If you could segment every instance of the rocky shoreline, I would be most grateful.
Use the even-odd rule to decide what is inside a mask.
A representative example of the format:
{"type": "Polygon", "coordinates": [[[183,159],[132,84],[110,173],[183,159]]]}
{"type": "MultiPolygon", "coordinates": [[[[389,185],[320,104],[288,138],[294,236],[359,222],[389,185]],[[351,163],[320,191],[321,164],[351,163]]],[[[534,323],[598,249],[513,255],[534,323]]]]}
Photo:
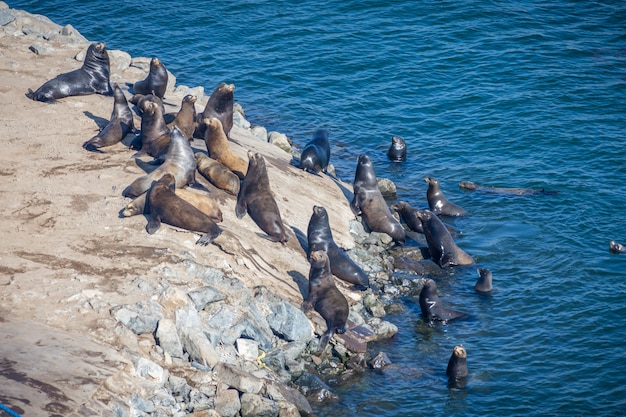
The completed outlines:
{"type": "MultiPolygon", "coordinates": [[[[89,316],[99,329],[91,334],[93,341],[109,346],[120,354],[119,363],[101,365],[110,368],[89,393],[87,400],[79,403],[60,388],[53,401],[30,402],[10,390],[0,389],[0,402],[21,414],[36,415],[43,409],[51,415],[80,416],[282,416],[315,415],[314,409],[335,397],[326,380],[346,379],[369,368],[381,369],[388,361],[384,352],[368,352],[367,342],[392,337],[398,328],[384,318],[388,312],[403,308],[396,300],[398,296],[419,293],[422,283],[422,254],[418,248],[394,248],[389,235],[366,232],[360,218],[354,219],[346,204],[352,186],[332,177],[314,178],[288,164],[297,155],[286,136],[249,123],[239,105],[234,117],[235,139],[243,151],[254,145],[270,162],[272,182],[293,181],[293,186],[279,192],[283,206],[298,202],[285,216],[295,235],[285,247],[259,239],[252,226],[225,217],[228,233],[216,240],[211,257],[198,254],[186,237],[162,238],[149,250],[153,265],[129,274],[134,266],[125,269],[115,297],[97,286],[103,270],[115,270],[117,259],[110,259],[108,266],[88,273],[65,258],[62,276],[89,285],[61,298],[67,313],[89,316]],[[362,292],[337,284],[350,303],[349,331],[333,337],[324,354],[316,356],[317,341],[326,324],[316,313],[307,317],[299,307],[307,288],[306,236],[299,230],[305,230],[312,204],[295,193],[304,181],[324,190],[323,201],[332,211],[334,238],[369,275],[371,288],[362,292]],[[262,252],[258,245],[277,245],[262,252]],[[281,258],[273,252],[292,251],[281,258]],[[415,273],[394,273],[397,268],[415,273]]],[[[33,55],[53,58],[65,48],[84,50],[90,42],[69,25],[61,26],[44,17],[12,9],[0,1],[0,40],[9,44],[23,43],[33,55]]],[[[108,50],[111,61],[111,81],[127,87],[147,74],[150,57],[131,57],[123,51],[108,50]]],[[[108,214],[118,236],[139,234],[139,241],[147,240],[140,220],[129,229],[117,216],[123,200],[114,177],[113,195],[105,197],[108,214]]],[[[198,95],[197,108],[203,108],[207,98],[202,87],[177,86],[175,76],[170,74],[166,96],[169,103],[179,103],[184,94],[198,95]]],[[[3,268],[11,278],[2,283],[8,293],[25,272],[9,263],[3,268]]],[[[233,211],[233,198],[215,193],[224,211],[233,211]]],[[[11,322],[9,297],[5,295],[1,323],[11,322]]],[[[129,151],[119,144],[119,152],[107,157],[131,160],[129,151]]],[[[32,112],[45,112],[39,103],[23,103],[32,112]]],[[[136,175],[137,170],[123,161],[125,174],[136,175]]],[[[28,256],[10,248],[5,252],[18,254],[21,262],[28,256]]],[[[94,98],[106,108],[111,104],[104,98],[94,98]]],[[[52,67],[40,83],[55,75],[52,67]]],[[[21,380],[9,378],[12,383],[25,383],[21,380]]],[[[7,378],[6,366],[0,377],[7,378]]],[[[84,114],[93,110],[85,105],[84,114]]]]}

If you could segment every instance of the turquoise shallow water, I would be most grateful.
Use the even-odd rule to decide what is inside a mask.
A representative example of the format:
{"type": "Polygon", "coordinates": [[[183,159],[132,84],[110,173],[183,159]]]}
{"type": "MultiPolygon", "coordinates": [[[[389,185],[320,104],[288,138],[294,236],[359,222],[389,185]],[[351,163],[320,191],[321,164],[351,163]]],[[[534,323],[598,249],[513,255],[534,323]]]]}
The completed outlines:
{"type": "Polygon", "coordinates": [[[206,2],[70,1],[9,1],[10,7],[47,15],[59,24],[71,24],[90,40],[106,41],[108,49],[122,49],[134,56],[158,56],[183,85],[203,85],[208,93],[222,80],[236,84],[235,99],[242,104],[250,121],[290,135],[302,147],[320,126],[330,130],[332,161],[343,180],[353,180],[357,153],[366,153],[374,160],[377,176],[391,178],[398,187],[398,198],[418,207],[425,207],[425,174],[439,178],[446,196],[472,214],[453,223],[463,233],[457,243],[493,272],[495,289],[491,297],[477,296],[472,288],[477,276],[474,268],[458,269],[437,278],[442,296],[450,305],[471,314],[471,319],[430,329],[421,322],[416,298],[406,298],[407,311],[387,318],[401,328],[396,338],[373,348],[385,350],[395,364],[382,373],[371,372],[348,386],[335,386],[341,402],[316,410],[320,416],[371,416],[450,415],[601,416],[622,415],[626,406],[626,256],[608,254],[608,240],[626,241],[625,186],[626,4],[610,1],[597,2],[431,1],[334,1],[282,2],[244,1],[206,2]],[[470,378],[465,389],[449,391],[444,370],[453,345],[461,343],[467,348],[470,378]],[[494,186],[544,188],[560,192],[555,196],[502,197],[459,190],[459,180],[494,186]],[[385,157],[391,134],[403,136],[409,145],[406,163],[393,165],[385,157]]]}

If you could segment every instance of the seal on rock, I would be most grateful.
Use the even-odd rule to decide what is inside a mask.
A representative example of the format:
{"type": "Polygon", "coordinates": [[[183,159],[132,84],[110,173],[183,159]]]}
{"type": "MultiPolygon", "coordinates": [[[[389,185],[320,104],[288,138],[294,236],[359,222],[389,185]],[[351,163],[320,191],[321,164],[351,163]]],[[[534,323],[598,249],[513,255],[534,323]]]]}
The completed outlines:
{"type": "Polygon", "coordinates": [[[427,279],[419,295],[419,303],[421,311],[426,321],[430,323],[436,321],[440,321],[446,323],[451,320],[461,318],[467,316],[466,314],[461,312],[444,307],[438,294],[437,293],[437,286],[434,280],[430,279],[427,279]]]}
{"type": "Polygon", "coordinates": [[[330,158],[330,153],[329,132],[323,128],[315,132],[313,139],[306,144],[302,151],[300,158],[300,164],[299,168],[312,172],[318,173],[322,171],[326,172],[330,158]]]}
{"type": "Polygon", "coordinates": [[[405,231],[402,225],[393,216],[379,188],[372,162],[367,155],[362,154],[358,156],[358,160],[353,187],[354,191],[354,196],[350,205],[352,212],[356,215],[362,214],[366,224],[373,231],[385,233],[392,237],[395,242],[404,243],[406,239],[405,231]]]}
{"type": "Polygon", "coordinates": [[[330,262],[326,253],[322,250],[319,250],[310,252],[309,259],[311,265],[309,273],[309,290],[307,298],[303,301],[302,308],[306,314],[313,308],[325,319],[327,329],[322,335],[320,339],[318,352],[322,352],[325,348],[332,336],[336,333],[342,334],[346,331],[346,327],[349,311],[349,306],[345,296],[336,288],[330,269],[331,269],[330,262]]]}
{"type": "Polygon", "coordinates": [[[474,263],[474,259],[461,249],[460,249],[443,223],[431,210],[418,210],[417,215],[423,226],[425,236],[432,260],[442,268],[454,266],[470,265],[474,263]]]}
{"type": "Polygon", "coordinates": [[[237,175],[241,179],[245,178],[248,167],[248,163],[232,151],[227,137],[218,118],[214,117],[202,120],[205,127],[205,134],[204,138],[209,156],[224,165],[237,175]]]}
{"type": "Polygon", "coordinates": [[[202,113],[198,115],[198,125],[193,137],[204,138],[206,126],[203,122],[205,119],[214,117],[220,120],[222,128],[228,138],[233,125],[234,85],[232,84],[220,83],[215,89],[210,96],[202,113]]]}
{"type": "Polygon", "coordinates": [[[133,86],[133,92],[136,94],[153,94],[162,99],[164,97],[168,81],[168,73],[164,65],[157,57],[152,57],[150,64],[149,73],[145,79],[135,82],[133,86]]]}
{"type": "Polygon", "coordinates": [[[175,184],[176,180],[171,173],[165,173],[159,180],[152,184],[148,192],[147,203],[149,206],[149,219],[146,229],[149,234],[153,234],[160,228],[160,224],[164,223],[191,231],[204,233],[195,244],[205,245],[209,244],[221,233],[221,229],[212,219],[190,203],[177,196],[175,192],[175,184]]]}
{"type": "Polygon", "coordinates": [[[519,188],[497,187],[490,187],[480,186],[472,182],[467,181],[458,183],[461,188],[474,191],[478,191],[486,193],[496,194],[511,195],[516,195],[520,196],[525,195],[535,195],[537,194],[554,195],[558,194],[558,191],[541,189],[540,190],[527,188],[519,188]]]}
{"type": "Polygon", "coordinates": [[[189,94],[182,98],[182,100],[180,109],[172,122],[168,123],[167,128],[172,129],[174,125],[180,129],[184,136],[191,140],[193,139],[193,134],[196,128],[196,120],[197,116],[195,106],[197,100],[197,96],[189,94]]]}
{"type": "Polygon", "coordinates": [[[492,291],[492,274],[490,270],[485,268],[478,268],[477,271],[479,275],[479,278],[476,283],[474,287],[476,291],[480,293],[487,294],[492,291]]]}
{"type": "Polygon", "coordinates": [[[78,69],[65,73],[60,74],[40,86],[36,91],[28,90],[27,97],[33,100],[45,102],[51,102],[64,97],[95,94],[110,95],[113,93],[110,83],[110,63],[108,54],[104,42],[92,43],[87,49],[82,67],[78,69]]]}
{"type": "Polygon", "coordinates": [[[153,101],[148,101],[143,103],[144,110],[141,119],[141,149],[136,156],[147,154],[155,158],[161,158],[168,150],[170,142],[170,130],[167,126],[160,106],[153,101]]]}
{"type": "Polygon", "coordinates": [[[214,159],[200,152],[196,152],[195,155],[198,172],[212,184],[218,188],[223,190],[233,195],[237,195],[240,188],[240,178],[225,166],[214,159]]]}
{"type": "MultiPolygon", "coordinates": [[[[177,196],[190,203],[212,219],[214,222],[218,223],[223,221],[223,216],[219,205],[212,199],[208,195],[192,191],[185,188],[179,188],[174,190],[177,196]]],[[[125,207],[121,214],[124,217],[129,217],[141,214],[149,214],[150,208],[149,204],[146,204],[148,192],[146,192],[137,197],[125,207]]]]}
{"type": "Polygon", "coordinates": [[[425,180],[428,184],[427,193],[427,200],[431,211],[438,215],[453,216],[466,216],[467,212],[459,206],[449,202],[442,192],[439,181],[433,177],[427,176],[426,175],[425,180]]]}
{"type": "Polygon", "coordinates": [[[153,94],[134,94],[129,100],[130,103],[135,104],[138,114],[141,115],[144,111],[147,103],[152,102],[157,104],[160,108],[162,113],[165,114],[165,109],[163,101],[160,98],[153,94]]]}
{"type": "Polygon", "coordinates": [[[83,148],[90,151],[95,151],[100,148],[110,146],[120,142],[124,137],[134,129],[134,125],[133,114],[129,106],[126,98],[120,87],[116,84],[114,88],[114,107],[109,122],[98,134],[87,141],[83,144],[83,148]]]}
{"type": "Polygon", "coordinates": [[[309,222],[307,231],[308,245],[308,255],[315,251],[321,250],[325,251],[330,261],[330,266],[332,274],[342,280],[355,285],[355,289],[364,290],[368,288],[369,284],[369,279],[366,273],[334,242],[330,226],[327,210],[321,206],[314,206],[312,215],[309,222]]]}
{"type": "Polygon", "coordinates": [[[124,190],[123,195],[127,197],[136,197],[142,194],[149,189],[152,183],[160,178],[166,173],[172,174],[175,178],[177,188],[181,188],[190,184],[195,183],[196,164],[194,154],[189,142],[182,134],[178,128],[174,127],[170,133],[170,145],[164,159],[164,162],[157,168],[148,174],[141,176],[132,183],[124,190]]]}
{"type": "Polygon", "coordinates": [[[611,240],[609,243],[609,252],[614,254],[621,253],[626,253],[626,246],[611,240]]]}
{"type": "Polygon", "coordinates": [[[465,380],[469,374],[466,361],[467,355],[465,348],[462,345],[458,345],[453,348],[453,351],[449,359],[446,371],[446,374],[449,379],[449,387],[460,388],[465,387],[465,380]]]}
{"type": "Polygon", "coordinates": [[[424,234],[423,226],[417,215],[418,210],[412,207],[406,202],[401,201],[392,205],[391,208],[395,210],[399,214],[401,219],[405,222],[410,230],[422,234],[424,234]]]}
{"type": "Polygon", "coordinates": [[[242,219],[247,212],[253,220],[268,236],[269,240],[284,243],[288,241],[289,237],[283,224],[277,204],[272,194],[264,158],[258,153],[248,152],[249,164],[246,175],[241,184],[240,190],[237,197],[237,201],[235,209],[237,218],[242,219]]]}
{"type": "Polygon", "coordinates": [[[406,155],[407,151],[406,144],[403,138],[398,136],[391,136],[392,142],[389,148],[388,147],[387,155],[390,160],[394,162],[402,162],[406,160],[406,155]]]}

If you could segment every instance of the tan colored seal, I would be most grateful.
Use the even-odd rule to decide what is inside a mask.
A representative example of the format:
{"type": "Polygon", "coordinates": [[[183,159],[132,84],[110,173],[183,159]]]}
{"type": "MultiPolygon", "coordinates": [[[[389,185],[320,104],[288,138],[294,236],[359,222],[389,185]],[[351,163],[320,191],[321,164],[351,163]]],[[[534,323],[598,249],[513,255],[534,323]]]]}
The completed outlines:
{"type": "Polygon", "coordinates": [[[237,195],[240,188],[240,178],[224,165],[217,161],[198,151],[195,155],[197,166],[197,170],[210,182],[215,186],[233,195],[237,195]]]}
{"type": "Polygon", "coordinates": [[[234,153],[231,148],[227,137],[218,118],[204,118],[203,123],[206,129],[204,138],[209,156],[224,165],[237,175],[241,179],[245,178],[248,168],[248,164],[245,160],[234,153]]]}

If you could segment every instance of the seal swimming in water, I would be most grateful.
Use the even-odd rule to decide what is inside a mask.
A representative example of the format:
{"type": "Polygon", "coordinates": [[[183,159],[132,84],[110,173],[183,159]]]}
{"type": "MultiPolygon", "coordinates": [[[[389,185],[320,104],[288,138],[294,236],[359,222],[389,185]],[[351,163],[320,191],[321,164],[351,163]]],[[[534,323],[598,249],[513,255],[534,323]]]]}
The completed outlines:
{"type": "Polygon", "coordinates": [[[391,136],[392,142],[387,152],[387,155],[390,160],[394,162],[401,162],[406,160],[406,155],[407,151],[406,144],[403,138],[398,136],[391,136]]]}
{"type": "Polygon", "coordinates": [[[479,278],[476,283],[474,287],[476,291],[480,293],[487,294],[492,291],[492,275],[491,271],[485,268],[478,268],[477,271],[479,275],[479,278]]]}
{"type": "Polygon", "coordinates": [[[218,118],[213,117],[202,121],[205,128],[205,134],[204,138],[209,156],[224,165],[237,175],[241,179],[245,178],[248,167],[248,163],[232,151],[227,137],[222,128],[222,124],[218,118]]]}
{"type": "Polygon", "coordinates": [[[352,212],[356,215],[362,214],[366,224],[373,231],[385,233],[392,237],[397,243],[405,243],[406,237],[404,228],[393,216],[379,188],[373,166],[372,162],[367,155],[361,154],[358,159],[353,187],[354,191],[354,196],[350,204],[352,212]]]}
{"type": "Polygon", "coordinates": [[[427,200],[431,211],[438,215],[453,216],[466,216],[467,212],[459,206],[448,201],[441,190],[439,181],[433,177],[427,176],[426,175],[425,180],[428,184],[427,195],[427,200]]]}
{"type": "Polygon", "coordinates": [[[51,102],[64,97],[94,94],[111,95],[113,91],[110,84],[110,65],[109,58],[104,42],[92,43],[87,49],[82,67],[78,69],[65,73],[60,74],[40,86],[36,91],[28,90],[27,97],[33,100],[45,102],[51,102]]]}
{"type": "Polygon", "coordinates": [[[522,188],[491,187],[479,186],[472,182],[466,181],[468,182],[460,182],[459,184],[460,188],[475,191],[494,194],[515,195],[521,196],[524,195],[532,195],[539,194],[550,195],[554,195],[558,194],[558,191],[551,191],[543,189],[537,190],[536,189],[522,188]]]}
{"type": "Polygon", "coordinates": [[[449,381],[448,385],[452,388],[463,388],[465,385],[465,380],[469,374],[467,367],[467,353],[465,349],[462,345],[458,345],[453,348],[453,351],[449,359],[446,371],[449,381]]]}
{"type": "Polygon", "coordinates": [[[197,96],[189,94],[184,96],[181,103],[181,107],[179,111],[176,115],[173,121],[167,124],[168,129],[172,129],[175,125],[180,129],[184,136],[191,140],[193,139],[193,134],[196,128],[196,120],[197,116],[195,106],[197,100],[197,96]]]}
{"type": "Polygon", "coordinates": [[[355,285],[355,289],[364,290],[368,288],[369,284],[369,279],[366,273],[334,242],[329,222],[328,214],[325,208],[321,206],[314,206],[307,230],[308,246],[308,253],[319,250],[325,251],[330,261],[330,266],[332,274],[342,280],[355,285]]]}
{"type": "Polygon", "coordinates": [[[320,338],[318,352],[322,352],[325,348],[332,336],[336,333],[343,334],[346,330],[346,325],[349,313],[349,306],[347,301],[343,294],[339,291],[335,285],[331,270],[330,261],[324,250],[317,250],[310,253],[309,260],[311,264],[309,274],[309,290],[307,298],[302,304],[302,310],[307,314],[311,309],[315,309],[325,320],[327,329],[320,338]]]}
{"type": "Polygon", "coordinates": [[[609,252],[614,254],[621,253],[626,253],[626,246],[611,240],[609,243],[609,252]]]}
{"type": "Polygon", "coordinates": [[[312,172],[318,173],[322,171],[326,172],[326,170],[329,164],[330,156],[329,132],[323,128],[315,132],[313,139],[306,144],[302,151],[300,158],[300,164],[299,168],[312,172]]]}
{"type": "Polygon", "coordinates": [[[168,81],[168,73],[164,65],[156,56],[151,59],[149,72],[145,79],[135,82],[133,86],[133,90],[134,94],[153,94],[162,99],[164,97],[168,81]]]}
{"type": "Polygon", "coordinates": [[[468,316],[464,313],[444,307],[438,294],[437,293],[437,286],[434,280],[430,279],[427,279],[419,295],[419,303],[421,311],[426,321],[430,323],[436,321],[440,321],[446,324],[448,321],[468,316]]]}
{"type": "Polygon", "coordinates": [[[206,126],[203,122],[206,119],[215,117],[220,120],[222,128],[228,138],[233,125],[234,85],[232,84],[220,83],[215,89],[210,96],[202,113],[198,114],[198,125],[193,137],[204,138],[206,126]]]}
{"type": "Polygon", "coordinates": [[[114,107],[109,122],[98,134],[87,141],[83,144],[83,148],[90,151],[95,151],[100,148],[110,146],[120,142],[124,137],[134,129],[134,125],[133,114],[129,106],[126,98],[120,87],[116,84],[114,88],[114,107]]]}
{"type": "Polygon", "coordinates": [[[240,188],[240,180],[238,176],[225,166],[216,160],[200,152],[196,152],[195,155],[198,172],[212,184],[217,187],[233,195],[237,195],[240,188]]]}
{"type": "Polygon", "coordinates": [[[469,265],[474,263],[474,259],[456,245],[450,233],[440,219],[430,210],[417,211],[418,217],[422,223],[428,247],[433,261],[443,268],[450,266],[454,266],[469,265]]]}

